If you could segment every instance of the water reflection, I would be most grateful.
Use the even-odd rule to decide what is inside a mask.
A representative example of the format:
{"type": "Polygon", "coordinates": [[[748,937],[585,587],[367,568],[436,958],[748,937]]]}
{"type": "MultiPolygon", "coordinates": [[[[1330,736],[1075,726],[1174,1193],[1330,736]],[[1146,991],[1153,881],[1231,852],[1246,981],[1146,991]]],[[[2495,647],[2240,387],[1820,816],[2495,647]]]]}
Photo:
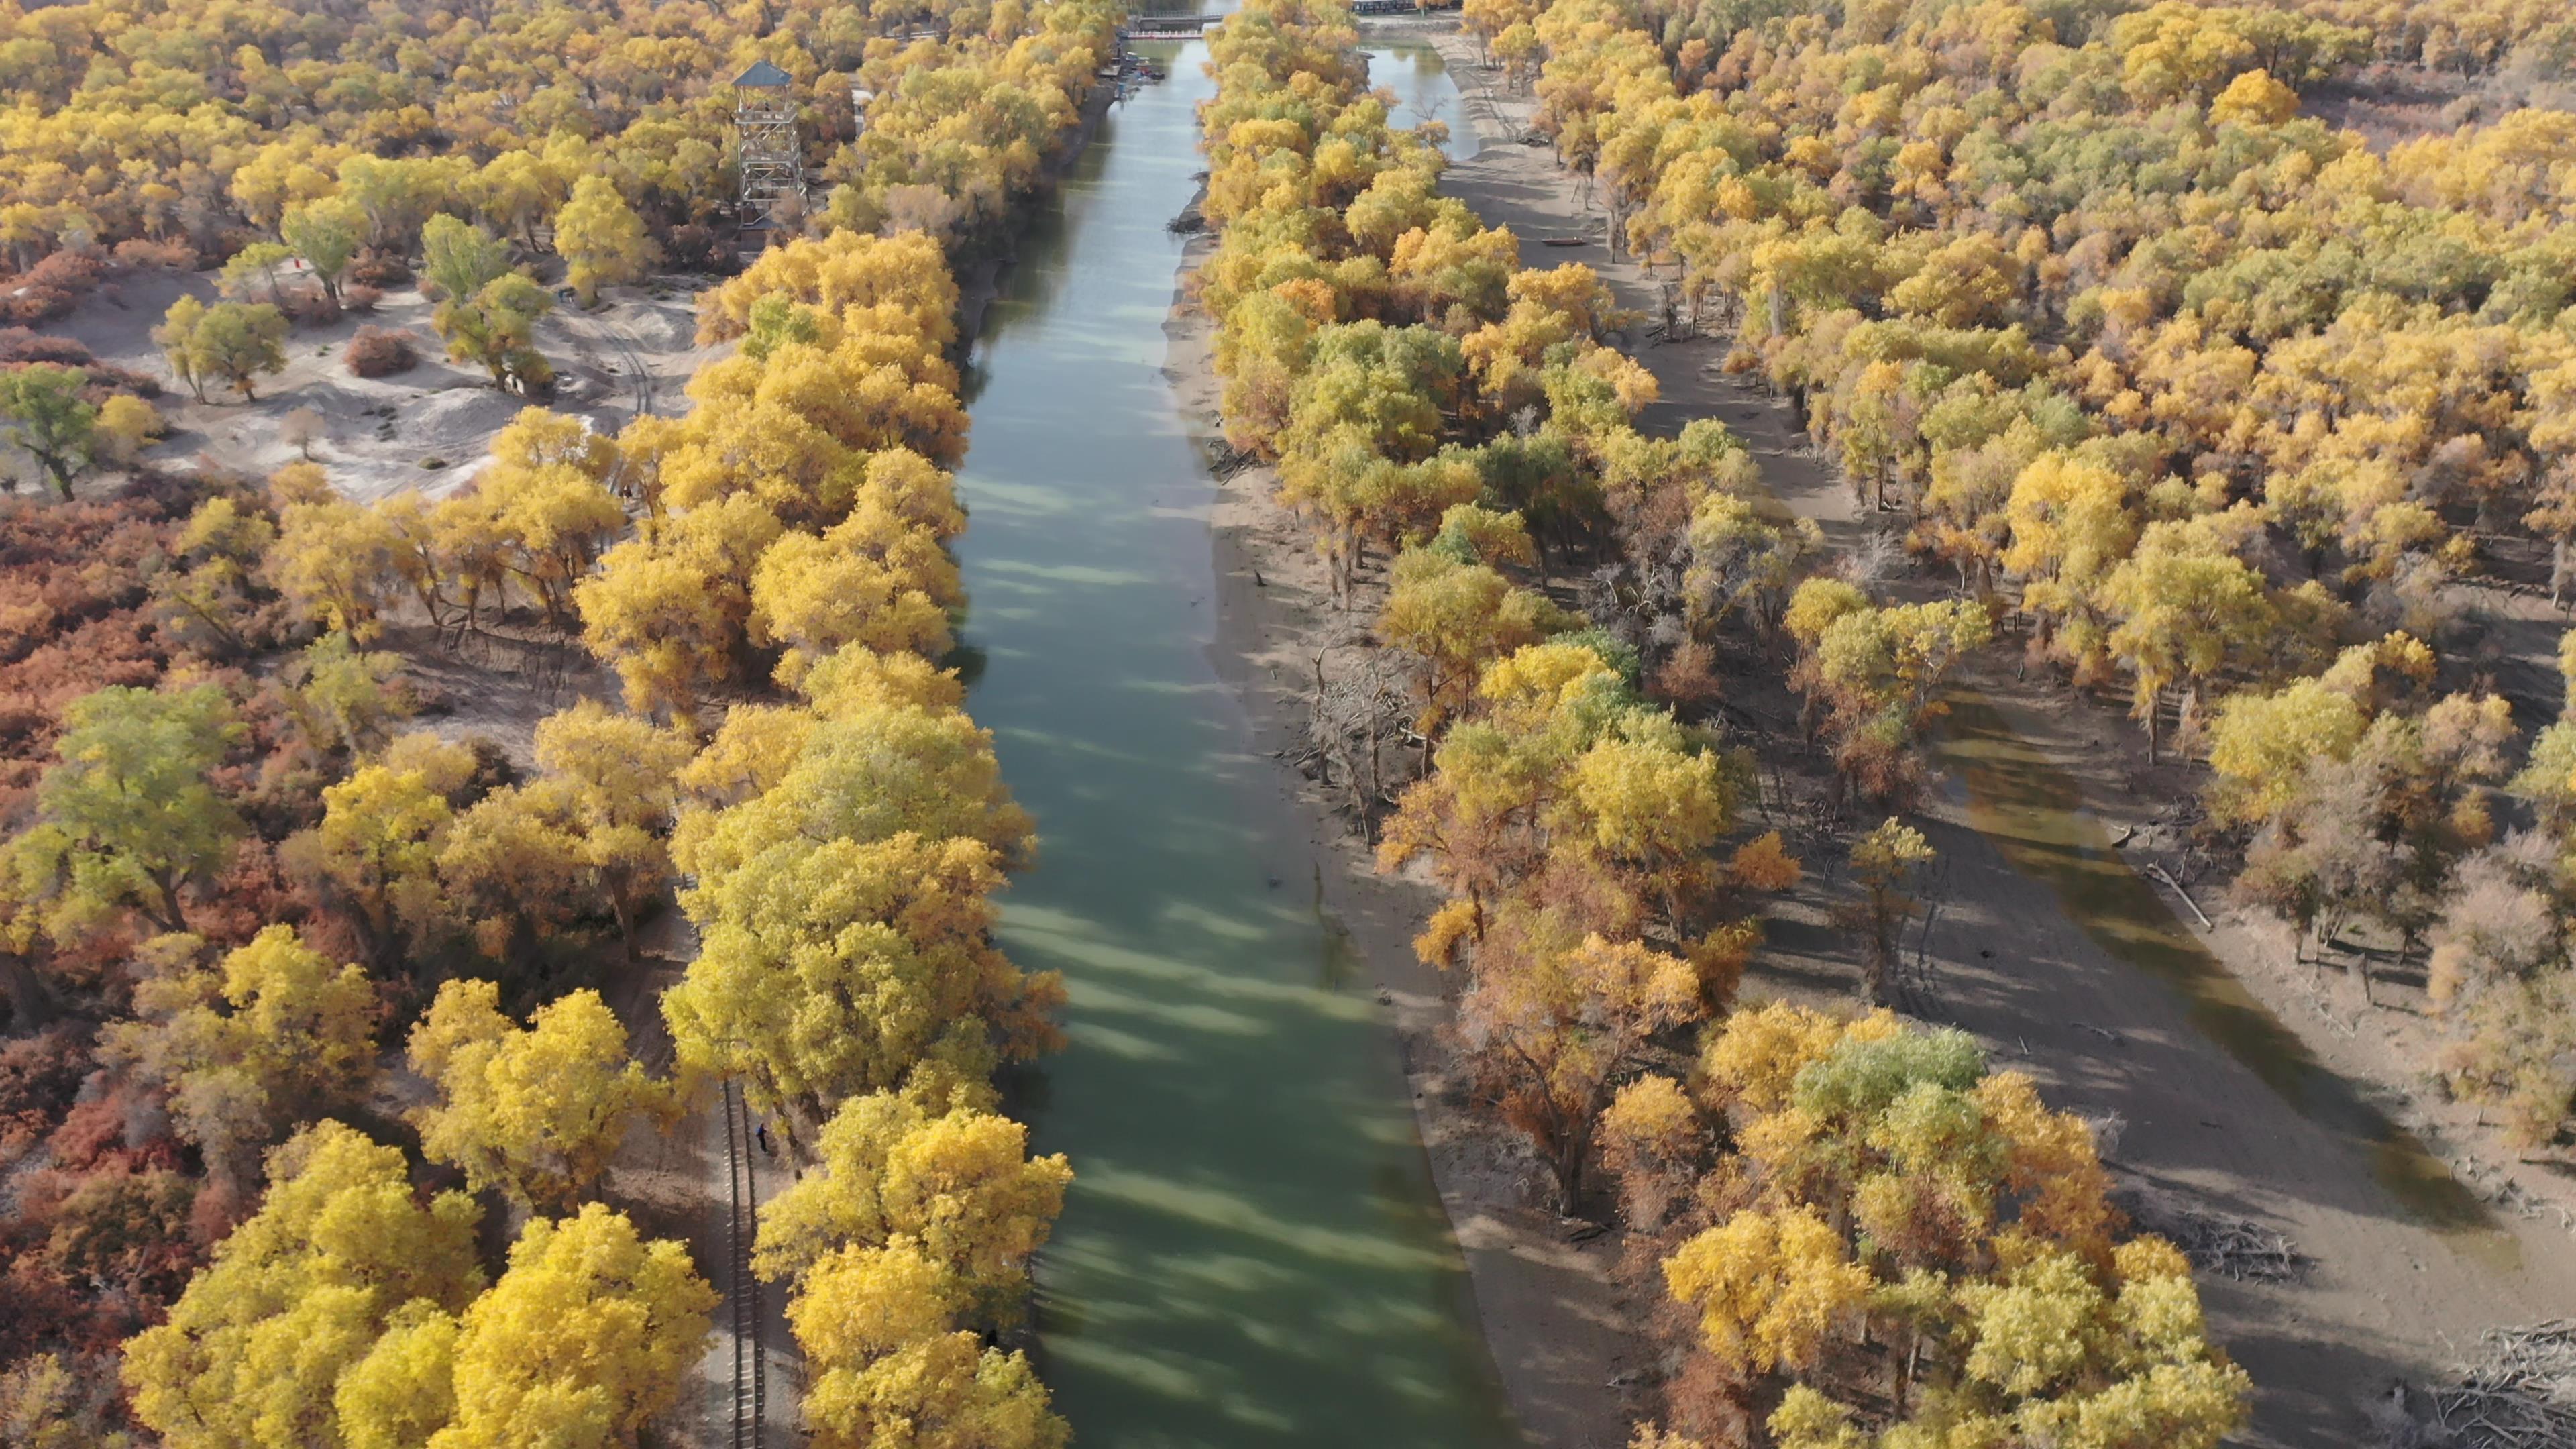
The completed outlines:
{"type": "Polygon", "coordinates": [[[1439,53],[1425,42],[1385,40],[1364,46],[1371,60],[1371,84],[1393,91],[1398,103],[1390,118],[1393,125],[1410,127],[1434,120],[1446,126],[1449,134],[1445,150],[1452,162],[1470,160],[1478,153],[1479,139],[1464,110],[1464,97],[1439,53]]]}

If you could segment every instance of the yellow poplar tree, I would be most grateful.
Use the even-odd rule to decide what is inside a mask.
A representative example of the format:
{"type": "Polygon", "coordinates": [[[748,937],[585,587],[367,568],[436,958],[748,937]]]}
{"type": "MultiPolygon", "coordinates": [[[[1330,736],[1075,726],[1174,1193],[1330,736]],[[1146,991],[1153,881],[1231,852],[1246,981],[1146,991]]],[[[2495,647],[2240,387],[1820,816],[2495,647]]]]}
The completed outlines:
{"type": "Polygon", "coordinates": [[[1800,1368],[1813,1362],[1833,1334],[1855,1321],[1873,1283],[1869,1271],[1851,1259],[1841,1235],[1811,1211],[1797,1207],[1782,1212],[1745,1211],[1689,1240],[1665,1265],[1666,1284],[1676,1300],[1699,1311],[1699,1327],[1710,1349],[1727,1362],[1754,1373],[1779,1367],[1800,1368]]]}
{"type": "Polygon", "coordinates": [[[488,981],[449,981],[410,1036],[410,1065],[435,1085],[437,1100],[413,1113],[427,1155],[462,1168],[474,1189],[501,1188],[516,1201],[539,1209],[568,1210],[598,1181],[635,1118],[670,1112],[669,1088],[655,1082],[628,1055],[627,1033],[595,991],[578,990],[535,1010],[524,1030],[498,1009],[498,986],[488,981]]]}
{"type": "Polygon", "coordinates": [[[448,1191],[424,1203],[410,1185],[400,1149],[378,1145],[338,1122],[321,1122],[270,1155],[270,1187],[260,1209],[225,1239],[160,1325],[142,1332],[126,1345],[124,1375],[137,1418],[175,1449],[227,1449],[241,1444],[338,1443],[336,1386],[403,1311],[449,1312],[461,1308],[481,1285],[472,1242],[478,1211],[465,1193],[448,1191]]]}
{"type": "Polygon", "coordinates": [[[909,1243],[959,1277],[960,1312],[976,1323],[1002,1325],[1017,1319],[1028,1289],[1028,1261],[1047,1238],[1073,1174],[1063,1155],[1028,1158],[1025,1126],[1008,1118],[964,1106],[934,1115],[902,1097],[881,1093],[851,1099],[823,1126],[818,1145],[819,1166],[764,1206],[754,1268],[764,1278],[800,1277],[837,1246],[909,1243]]]}
{"type": "Polygon", "coordinates": [[[585,307],[596,303],[599,285],[640,281],[657,253],[643,224],[610,178],[593,174],[580,179],[555,217],[555,247],[568,263],[568,280],[585,307]]]}
{"type": "Polygon", "coordinates": [[[335,963],[303,942],[292,926],[270,925],[211,970],[182,969],[144,979],[136,988],[136,1020],[112,1023],[103,1034],[104,1053],[171,1089],[173,1114],[182,1132],[216,1160],[227,1159],[237,1148],[268,1140],[275,1125],[309,1117],[322,1108],[362,1098],[375,1073],[374,1030],[380,1011],[374,984],[358,965],[335,963]]]}
{"type": "Polygon", "coordinates": [[[579,861],[595,878],[617,921],[622,942],[632,958],[638,920],[647,903],[663,889],[668,877],[667,837],[676,805],[676,776],[692,756],[692,741],[685,732],[658,726],[587,700],[538,723],[534,735],[534,752],[550,783],[563,786],[580,842],[579,861]]]}
{"type": "Polygon", "coordinates": [[[717,1294],[693,1268],[683,1243],[642,1238],[627,1218],[595,1202],[570,1219],[532,1219],[510,1252],[508,1269],[462,1314],[453,1351],[456,1417],[429,1440],[429,1449],[519,1449],[532,1444],[633,1445],[643,1424],[678,1401],[707,1339],[717,1294]]]}
{"type": "Polygon", "coordinates": [[[906,1244],[886,1249],[846,1247],[815,1266],[788,1314],[813,1376],[804,1407],[816,1443],[828,1449],[881,1449],[898,1443],[928,1449],[1063,1449],[1070,1428],[1050,1410],[1045,1389],[1023,1354],[985,1347],[973,1332],[952,1331],[956,1286],[950,1274],[906,1244]]]}

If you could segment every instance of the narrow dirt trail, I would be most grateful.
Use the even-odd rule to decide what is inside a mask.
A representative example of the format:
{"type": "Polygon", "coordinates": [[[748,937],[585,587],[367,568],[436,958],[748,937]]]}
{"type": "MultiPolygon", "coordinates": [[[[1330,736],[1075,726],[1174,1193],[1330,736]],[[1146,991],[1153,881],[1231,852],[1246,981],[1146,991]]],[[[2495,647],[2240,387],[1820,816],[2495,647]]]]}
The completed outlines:
{"type": "MultiPolygon", "coordinates": [[[[697,1269],[720,1295],[708,1344],[680,1405],[663,1422],[670,1442],[699,1449],[760,1449],[803,1442],[798,1421],[802,1369],[785,1322],[781,1287],[754,1282],[745,1270],[758,1208],[791,1180],[785,1160],[760,1153],[752,1121],[731,1087],[707,1082],[694,1094],[683,1117],[667,1130],[647,1120],[631,1128],[612,1167],[609,1196],[653,1235],[687,1242],[697,1269]]],[[[641,960],[605,985],[604,995],[627,1029],[636,1059],[658,1077],[674,1071],[672,1045],[658,1009],[662,993],[678,982],[696,951],[695,933],[677,910],[666,910],[641,933],[641,960]]]]}
{"type": "MultiPolygon", "coordinates": [[[[1951,771],[1922,824],[1947,863],[1944,911],[1923,952],[1924,1016],[1976,1032],[1999,1064],[2030,1072],[2055,1106],[2126,1123],[2111,1157],[2128,1182],[2166,1198],[2285,1232],[2312,1262],[2298,1281],[2261,1285],[2202,1275],[2212,1329],[2258,1384],[2251,1444],[2339,1449],[2367,1441],[2366,1409],[2399,1382],[2427,1383],[2454,1364],[2487,1328],[2563,1314],[2576,1302],[2576,1239],[2537,1221],[2493,1218],[2387,1123],[2365,1093],[2307,1061],[2307,1048],[2233,980],[2173,909],[2107,848],[2101,815],[2141,813],[2090,715],[2011,709],[1978,733],[1955,729],[1942,754],[1951,771]]],[[[1446,175],[1444,189],[1520,236],[1525,265],[1585,261],[1609,279],[1625,305],[1660,316],[1662,285],[1633,262],[1609,260],[1599,224],[1547,147],[1518,144],[1530,127],[1531,98],[1502,94],[1461,36],[1435,42],[1468,92],[1486,147],[1446,175]],[[1581,246],[1544,246],[1542,238],[1576,236],[1581,246]]],[[[1791,512],[1818,520],[1838,551],[1866,545],[1872,531],[1831,469],[1809,451],[1788,405],[1716,369],[1725,345],[1705,339],[1637,350],[1664,390],[1642,423],[1664,434],[1699,416],[1721,418],[1760,456],[1765,484],[1791,512]]],[[[1849,996],[1858,975],[1852,952],[1811,898],[1776,925],[1755,982],[1774,991],[1849,996]]],[[[2046,702],[2005,675],[1988,683],[2029,706],[2046,702]]]]}

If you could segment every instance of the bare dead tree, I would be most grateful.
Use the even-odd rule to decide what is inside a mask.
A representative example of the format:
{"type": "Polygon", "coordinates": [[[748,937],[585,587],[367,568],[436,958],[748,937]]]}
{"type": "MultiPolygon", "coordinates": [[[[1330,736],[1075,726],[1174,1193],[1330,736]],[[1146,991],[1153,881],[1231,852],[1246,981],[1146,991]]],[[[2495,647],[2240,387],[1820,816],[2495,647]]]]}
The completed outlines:
{"type": "Polygon", "coordinates": [[[1399,651],[1375,651],[1328,679],[1323,654],[1314,655],[1314,681],[1307,697],[1308,731],[1294,761],[1329,791],[1338,787],[1365,837],[1373,842],[1379,811],[1389,800],[1386,752],[1418,739],[1410,725],[1415,709],[1412,661],[1399,651]]]}
{"type": "Polygon", "coordinates": [[[1917,881],[1913,892],[1920,912],[1916,941],[1910,960],[1900,944],[1891,963],[1893,986],[1900,1001],[1915,1015],[1929,1017],[1936,997],[1937,972],[1930,948],[1935,928],[1953,898],[1952,861],[1943,856],[1926,876],[1917,881]]]}

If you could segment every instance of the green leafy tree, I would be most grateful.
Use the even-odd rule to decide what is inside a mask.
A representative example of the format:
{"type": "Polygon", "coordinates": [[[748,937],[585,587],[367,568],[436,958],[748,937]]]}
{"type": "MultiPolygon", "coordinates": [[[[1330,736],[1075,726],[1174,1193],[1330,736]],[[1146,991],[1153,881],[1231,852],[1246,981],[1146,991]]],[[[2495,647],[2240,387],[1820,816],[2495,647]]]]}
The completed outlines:
{"type": "Polygon", "coordinates": [[[478,363],[489,372],[494,386],[527,397],[551,382],[552,368],[533,346],[535,324],[552,310],[552,296],[531,278],[512,271],[486,283],[469,294],[452,294],[433,312],[432,327],[448,344],[451,359],[478,363]]]}
{"type": "Polygon", "coordinates": [[[73,479],[90,464],[99,441],[97,434],[99,410],[82,396],[89,380],[85,370],[40,363],[0,372],[0,441],[22,448],[38,463],[64,501],[71,500],[73,479]]]}
{"type": "Polygon", "coordinates": [[[206,684],[164,692],[119,685],[84,696],[66,707],[58,763],[48,768],[36,787],[37,823],[0,852],[15,916],[14,931],[22,941],[39,930],[57,941],[76,940],[129,909],[163,932],[184,931],[184,889],[222,866],[245,826],[210,778],[245,732],[220,686],[206,684]]]}
{"type": "Polygon", "coordinates": [[[2187,685],[2184,718],[2192,718],[2204,682],[2266,648],[2279,650],[2283,631],[2260,574],[2225,549],[2194,535],[2191,525],[2166,522],[2149,525],[2135,552],[2112,571],[2101,587],[2101,599],[2118,622],[2107,639],[2107,653],[2130,670],[2134,682],[2132,714],[2147,725],[2149,760],[2154,761],[2160,737],[2161,702],[2169,687],[2187,685]]]}
{"type": "Polygon", "coordinates": [[[340,281],[357,252],[363,238],[365,218],[355,204],[337,197],[288,208],[280,222],[280,235],[285,245],[304,261],[333,302],[341,300],[340,281]]]}
{"type": "Polygon", "coordinates": [[[438,299],[451,301],[469,298],[512,269],[508,245],[482,229],[448,214],[431,217],[421,230],[422,263],[421,274],[425,289],[433,292],[438,299]]]}
{"type": "Polygon", "coordinates": [[[281,371],[285,367],[284,342],[289,328],[285,317],[275,305],[225,302],[205,310],[188,334],[189,376],[193,386],[201,379],[218,379],[238,389],[245,401],[255,400],[254,381],[259,375],[281,371]]]}
{"type": "Polygon", "coordinates": [[[265,291],[270,302],[283,307],[285,300],[280,269],[296,255],[292,246],[274,242],[254,242],[234,255],[219,272],[219,286],[225,294],[239,300],[247,300],[257,291],[265,291]]]}

